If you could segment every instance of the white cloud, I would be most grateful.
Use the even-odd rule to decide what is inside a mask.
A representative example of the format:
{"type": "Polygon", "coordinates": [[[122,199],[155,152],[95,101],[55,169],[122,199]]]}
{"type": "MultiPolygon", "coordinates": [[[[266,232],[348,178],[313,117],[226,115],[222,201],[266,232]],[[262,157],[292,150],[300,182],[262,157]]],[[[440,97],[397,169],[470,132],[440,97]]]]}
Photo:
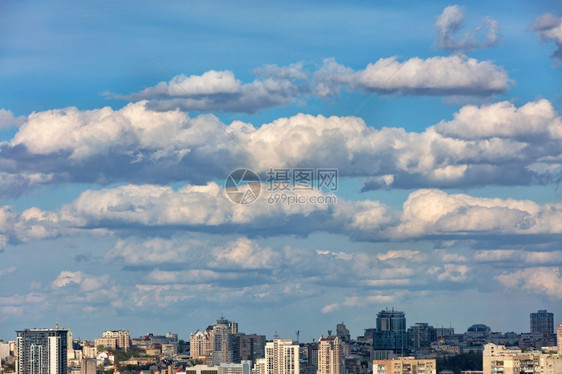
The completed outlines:
{"type": "Polygon", "coordinates": [[[529,293],[542,294],[558,300],[562,300],[562,278],[560,275],[560,267],[533,267],[511,272],[506,272],[496,277],[505,287],[516,291],[521,289],[529,293]]]}
{"type": "Polygon", "coordinates": [[[298,63],[285,67],[281,67],[274,65],[269,65],[256,69],[255,73],[262,77],[250,83],[241,83],[231,71],[217,71],[211,70],[199,75],[193,75],[189,76],[181,75],[174,77],[170,82],[161,82],[154,86],[126,96],[116,95],[117,98],[129,100],[143,100],[150,99],[149,106],[157,110],[168,110],[178,108],[183,110],[203,112],[214,111],[239,112],[246,112],[251,113],[268,108],[287,105],[295,101],[297,97],[309,94],[307,83],[308,74],[303,70],[302,64],[298,63]]]}
{"type": "MultiPolygon", "coordinates": [[[[329,117],[300,114],[255,127],[251,124],[237,121],[227,126],[214,117],[204,115],[193,118],[179,111],[157,112],[148,109],[143,102],[128,105],[118,110],[107,108],[83,112],[73,108],[42,112],[31,115],[11,141],[2,148],[5,157],[0,163],[0,178],[5,178],[0,193],[19,193],[45,183],[56,184],[72,182],[105,184],[115,182],[168,184],[180,181],[201,184],[224,177],[242,164],[264,174],[272,168],[285,168],[297,165],[338,168],[342,177],[352,176],[367,177],[363,189],[436,187],[441,188],[489,185],[524,185],[555,182],[557,173],[562,167],[562,120],[548,100],[538,100],[517,108],[507,102],[461,108],[452,121],[439,123],[420,133],[408,132],[401,128],[373,128],[357,117],[329,117]],[[20,146],[24,146],[28,156],[22,158],[20,146]],[[27,163],[26,157],[38,161],[27,163]]],[[[353,225],[364,228],[380,224],[369,215],[362,217],[358,215],[353,225]]],[[[371,210],[385,210],[373,203],[371,210]]]]}
{"type": "Polygon", "coordinates": [[[489,61],[480,61],[462,56],[455,55],[447,57],[435,57],[424,59],[415,57],[400,63],[396,57],[382,58],[375,63],[368,64],[364,70],[354,71],[339,64],[333,59],[326,59],[323,66],[314,74],[318,92],[325,96],[338,94],[340,87],[345,86],[350,90],[357,90],[382,94],[431,95],[489,95],[506,91],[509,87],[509,81],[506,71],[489,61]]]}
{"type": "Polygon", "coordinates": [[[422,260],[426,258],[425,256],[420,253],[420,251],[412,250],[391,250],[384,253],[379,254],[376,256],[379,260],[384,261],[396,259],[406,259],[411,261],[422,260]]]}
{"type": "Polygon", "coordinates": [[[472,49],[487,48],[497,45],[499,41],[498,32],[499,23],[489,17],[485,17],[480,25],[471,32],[467,32],[461,37],[457,37],[458,32],[461,30],[465,16],[461,7],[456,4],[451,6],[447,6],[437,18],[435,25],[438,35],[437,45],[442,48],[458,51],[464,51],[472,49]],[[482,40],[478,40],[478,36],[484,32],[486,33],[482,40]]]}
{"type": "Polygon", "coordinates": [[[562,225],[558,223],[562,218],[562,204],[549,204],[541,205],[529,200],[500,199],[496,198],[480,198],[462,194],[451,194],[438,190],[419,190],[410,194],[404,205],[400,224],[396,229],[396,235],[414,236],[433,235],[452,233],[463,235],[467,233],[479,233],[528,234],[561,232],[562,225]]]}
{"type": "Polygon", "coordinates": [[[474,259],[479,262],[510,262],[528,265],[532,264],[539,265],[553,265],[562,263],[562,251],[532,251],[509,249],[497,249],[493,250],[480,250],[475,253],[474,259]]]}
{"type": "Polygon", "coordinates": [[[533,30],[536,30],[537,34],[544,42],[548,42],[552,41],[556,44],[557,50],[553,53],[552,57],[562,58],[562,17],[558,17],[551,13],[547,13],[537,18],[535,22],[532,26],[533,30]]]}
{"type": "Polygon", "coordinates": [[[243,269],[248,269],[271,268],[279,264],[280,255],[272,250],[270,247],[262,247],[254,241],[244,238],[239,238],[239,239],[214,251],[218,263],[225,262],[226,265],[232,264],[238,266],[243,269]]]}
{"type": "Polygon", "coordinates": [[[70,285],[75,284],[79,286],[81,291],[90,292],[98,290],[108,284],[109,278],[106,274],[98,277],[89,275],[79,271],[74,272],[70,271],[62,271],[57,277],[50,285],[55,289],[65,288],[70,285]]]}
{"type": "Polygon", "coordinates": [[[530,142],[558,141],[562,139],[562,119],[557,114],[551,103],[545,99],[541,99],[534,102],[530,102],[518,108],[510,102],[502,102],[484,106],[480,108],[472,105],[461,108],[459,112],[454,115],[454,120],[447,122],[443,121],[435,126],[436,131],[445,136],[459,139],[474,140],[478,139],[509,138],[530,142]]]}
{"type": "Polygon", "coordinates": [[[136,265],[166,263],[183,262],[190,257],[189,255],[199,248],[203,243],[195,240],[168,240],[161,238],[153,238],[139,243],[139,242],[128,240],[119,240],[112,249],[105,254],[104,258],[110,261],[117,260],[121,260],[126,264],[136,265]]]}
{"type": "Polygon", "coordinates": [[[439,274],[437,278],[440,281],[462,282],[467,281],[468,277],[467,273],[472,269],[470,267],[465,265],[449,264],[444,264],[443,269],[444,271],[439,274]]]}

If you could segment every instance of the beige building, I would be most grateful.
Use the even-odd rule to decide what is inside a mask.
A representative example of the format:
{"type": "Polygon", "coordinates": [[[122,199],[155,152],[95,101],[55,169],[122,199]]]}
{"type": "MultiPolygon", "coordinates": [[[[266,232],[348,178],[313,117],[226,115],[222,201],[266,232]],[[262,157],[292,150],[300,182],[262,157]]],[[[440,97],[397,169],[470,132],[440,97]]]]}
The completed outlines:
{"type": "Polygon", "coordinates": [[[341,370],[341,342],[339,337],[335,337],[331,336],[326,338],[320,338],[318,345],[318,357],[317,366],[318,364],[317,374],[340,374],[341,370]]]}
{"type": "Polygon", "coordinates": [[[509,349],[502,345],[497,345],[490,343],[484,346],[483,359],[483,374],[519,374],[523,373],[540,374],[562,374],[562,355],[553,353],[544,353],[540,351],[534,350],[524,352],[519,349],[509,349]]]}
{"type": "Polygon", "coordinates": [[[116,347],[121,349],[125,349],[126,350],[130,348],[131,344],[130,332],[125,330],[108,330],[103,333],[102,337],[105,338],[112,338],[116,339],[116,347]]]}
{"type": "Polygon", "coordinates": [[[96,374],[97,370],[96,366],[97,362],[98,361],[94,358],[85,358],[81,360],[81,374],[96,374]]]}
{"type": "Polygon", "coordinates": [[[100,338],[95,338],[94,343],[95,347],[102,346],[106,349],[110,349],[115,350],[117,347],[117,339],[113,338],[109,338],[104,337],[100,338]]]}
{"type": "Polygon", "coordinates": [[[390,360],[373,360],[373,374],[436,374],[436,359],[416,359],[413,357],[400,357],[390,360]]]}
{"type": "Polygon", "coordinates": [[[209,340],[211,340],[207,331],[204,333],[199,330],[198,329],[195,333],[190,335],[190,358],[195,359],[199,359],[204,357],[208,355],[212,351],[212,347],[209,340]]]}

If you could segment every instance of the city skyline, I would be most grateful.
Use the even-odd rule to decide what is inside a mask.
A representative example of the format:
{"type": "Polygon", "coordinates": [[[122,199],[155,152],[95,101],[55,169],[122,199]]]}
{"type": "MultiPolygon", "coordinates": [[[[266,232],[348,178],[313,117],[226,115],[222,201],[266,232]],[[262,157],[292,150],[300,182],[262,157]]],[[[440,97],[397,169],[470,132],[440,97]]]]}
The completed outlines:
{"type": "Polygon", "coordinates": [[[293,337],[298,330],[302,339],[317,338],[343,320],[353,336],[375,325],[377,312],[391,306],[405,313],[407,324],[451,325],[459,332],[481,322],[498,331],[527,331],[530,313],[544,309],[555,313],[553,324],[562,324],[562,208],[560,184],[562,177],[562,11],[556,2],[514,0],[507,11],[502,3],[483,1],[445,3],[437,0],[384,2],[290,1],[272,4],[249,2],[101,1],[96,4],[8,0],[0,3],[0,260],[0,337],[11,337],[18,328],[64,325],[80,336],[92,337],[108,329],[127,329],[137,336],[150,331],[176,331],[184,337],[223,314],[237,321],[247,332],[293,337]]]}
{"type": "MultiPolygon", "coordinates": [[[[293,341],[306,342],[318,341],[321,338],[338,335],[337,327],[341,324],[350,332],[351,339],[354,340],[358,337],[363,335],[367,329],[376,329],[377,323],[375,318],[372,326],[366,326],[362,327],[360,332],[356,333],[349,329],[349,325],[343,321],[337,322],[332,326],[326,326],[325,330],[316,335],[299,330],[293,331],[294,336],[279,334],[278,329],[271,333],[267,333],[258,330],[250,326],[243,326],[241,331],[245,334],[253,334],[264,335],[267,341],[272,341],[276,335],[282,339],[293,339],[293,341]],[[297,340],[296,336],[301,337],[297,340]]],[[[164,334],[174,333],[178,335],[179,339],[190,342],[191,338],[195,336],[197,344],[201,344],[197,338],[202,337],[206,327],[213,327],[213,320],[211,319],[202,325],[191,330],[169,327],[171,328],[165,331],[149,330],[139,333],[124,326],[109,328],[95,329],[94,336],[81,336],[74,333],[74,338],[82,340],[94,341],[96,337],[109,334],[124,331],[130,333],[130,337],[142,337],[148,334],[160,334],[164,337],[164,334]]],[[[406,319],[405,324],[406,330],[413,328],[420,324],[426,324],[431,327],[436,328],[453,328],[455,334],[462,334],[467,332],[472,327],[476,325],[484,325],[490,327],[492,332],[507,333],[513,332],[517,334],[532,333],[533,317],[537,312],[529,312],[528,315],[527,329],[507,331],[503,331],[495,329],[484,321],[475,322],[464,329],[458,329],[453,326],[446,326],[442,324],[434,324],[422,321],[410,322],[406,319]]],[[[237,319],[228,320],[222,314],[216,321],[220,327],[221,320],[229,324],[228,330],[238,333],[239,324],[237,319]],[[229,327],[232,323],[236,327],[229,327]]],[[[378,312],[385,317],[384,312],[390,312],[393,314],[401,314],[402,312],[388,307],[378,312]]],[[[556,336],[558,332],[558,326],[562,326],[562,324],[553,323],[551,335],[556,336]]],[[[17,330],[30,329],[49,329],[49,326],[29,326],[17,330]]],[[[60,323],[60,329],[66,329],[72,331],[79,331],[80,329],[75,329],[60,323]]],[[[0,336],[0,340],[8,341],[13,339],[6,337],[0,336]]],[[[548,314],[553,314],[553,321],[557,320],[556,313],[549,312],[548,314]]],[[[548,312],[549,311],[539,309],[538,312],[548,312]]],[[[59,329],[58,321],[55,328],[59,329]]],[[[388,330],[389,326],[380,331],[388,330]]]]}

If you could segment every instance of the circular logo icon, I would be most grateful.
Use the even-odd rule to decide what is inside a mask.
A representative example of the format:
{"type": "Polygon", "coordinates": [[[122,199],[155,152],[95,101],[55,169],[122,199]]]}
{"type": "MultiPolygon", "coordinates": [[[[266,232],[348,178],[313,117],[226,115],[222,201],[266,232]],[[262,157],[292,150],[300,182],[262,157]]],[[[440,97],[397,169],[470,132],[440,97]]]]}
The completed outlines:
{"type": "Polygon", "coordinates": [[[238,169],[231,172],[226,179],[225,184],[225,189],[227,197],[234,203],[239,204],[249,204],[255,201],[259,196],[261,189],[261,182],[258,175],[253,170],[243,168],[242,169],[238,169]]]}

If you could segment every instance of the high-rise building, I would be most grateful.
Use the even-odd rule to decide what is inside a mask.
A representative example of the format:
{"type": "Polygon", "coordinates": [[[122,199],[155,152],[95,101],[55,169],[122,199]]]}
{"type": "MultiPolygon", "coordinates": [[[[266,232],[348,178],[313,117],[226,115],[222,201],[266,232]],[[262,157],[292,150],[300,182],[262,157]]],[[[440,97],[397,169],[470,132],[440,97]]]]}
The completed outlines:
{"type": "Polygon", "coordinates": [[[344,323],[343,321],[341,324],[337,324],[336,329],[336,336],[338,336],[342,342],[347,343],[351,342],[350,341],[350,332],[346,327],[344,323]]]}
{"type": "Polygon", "coordinates": [[[195,332],[190,335],[190,359],[199,359],[207,355],[211,352],[208,350],[209,346],[208,342],[209,338],[209,334],[201,332],[199,329],[195,332]]]}
{"type": "Polygon", "coordinates": [[[265,335],[261,335],[251,334],[247,335],[242,333],[238,333],[234,335],[239,339],[239,354],[237,355],[241,361],[248,360],[254,363],[256,359],[265,357],[265,349],[266,339],[265,335]]]}
{"type": "Polygon", "coordinates": [[[213,329],[213,365],[219,365],[222,363],[230,363],[239,362],[239,341],[234,334],[238,331],[238,324],[227,320],[222,316],[216,323],[213,329]]]}
{"type": "Polygon", "coordinates": [[[401,357],[388,360],[373,360],[373,374],[436,374],[436,359],[416,359],[413,357],[401,357]]]}
{"type": "Polygon", "coordinates": [[[552,335],[554,332],[554,324],[553,322],[554,318],[553,313],[550,313],[545,310],[538,310],[538,313],[530,313],[530,330],[531,334],[535,334],[552,335]]]}
{"type": "Polygon", "coordinates": [[[58,326],[53,329],[27,329],[17,331],[17,349],[18,355],[16,363],[16,370],[17,374],[67,374],[67,350],[68,344],[67,340],[68,334],[68,329],[60,329],[58,326]]]}
{"type": "Polygon", "coordinates": [[[263,362],[264,373],[261,373],[260,365],[263,361],[257,360],[256,366],[259,368],[260,374],[299,374],[300,369],[299,362],[299,345],[293,343],[292,339],[274,339],[274,342],[267,342],[265,348],[265,358],[263,362]]]}
{"type": "Polygon", "coordinates": [[[406,320],[404,312],[400,311],[391,310],[387,309],[383,310],[377,314],[376,325],[376,330],[373,335],[373,350],[391,350],[395,353],[403,355],[407,348],[406,320]]]}
{"type": "Polygon", "coordinates": [[[318,344],[318,365],[317,374],[340,374],[341,370],[341,341],[339,337],[330,336],[326,338],[320,338],[318,344]]]}
{"type": "Polygon", "coordinates": [[[417,350],[421,348],[427,348],[431,346],[431,343],[437,340],[435,329],[431,326],[426,323],[416,323],[407,330],[408,345],[409,349],[413,350],[417,350]]]}

